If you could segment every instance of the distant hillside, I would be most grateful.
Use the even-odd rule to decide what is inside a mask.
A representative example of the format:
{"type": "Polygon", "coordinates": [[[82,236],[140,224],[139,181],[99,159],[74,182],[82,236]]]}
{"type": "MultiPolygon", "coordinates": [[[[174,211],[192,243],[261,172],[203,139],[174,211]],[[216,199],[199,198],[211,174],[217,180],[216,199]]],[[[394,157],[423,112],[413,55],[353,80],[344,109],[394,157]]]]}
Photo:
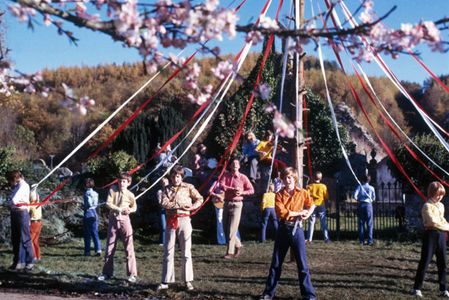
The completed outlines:
{"type": "MultiPolygon", "coordinates": [[[[16,95],[9,98],[1,99],[0,106],[3,112],[0,116],[2,127],[0,131],[0,146],[15,145],[22,158],[47,158],[49,154],[64,155],[70,151],[112,111],[134,92],[149,77],[143,73],[142,64],[102,65],[95,67],[62,68],[43,71],[49,85],[60,88],[63,82],[73,87],[77,95],[88,95],[96,100],[96,106],[87,116],[81,117],[60,106],[60,96],[55,95],[45,98],[35,95],[16,95]]],[[[361,132],[367,132],[366,141],[359,141],[363,149],[376,144],[376,140],[369,137],[371,130],[347,87],[346,79],[335,63],[326,62],[331,95],[335,105],[344,103],[344,110],[339,110],[341,120],[347,120],[350,115],[361,132]]],[[[371,77],[372,84],[389,112],[406,132],[417,133],[425,130],[410,106],[397,92],[387,79],[382,77],[371,77]]],[[[436,120],[447,127],[449,118],[446,109],[449,103],[449,96],[429,80],[424,86],[414,83],[405,83],[411,92],[436,120]]],[[[180,80],[176,79],[144,110],[149,114],[158,111],[161,107],[171,105],[186,116],[190,116],[196,107],[184,99],[180,80]]],[[[155,91],[168,76],[168,70],[154,82],[125,109],[97,136],[90,142],[89,147],[82,151],[77,157],[83,157],[108,135],[146,99],[155,91]]],[[[350,77],[366,108],[374,125],[388,144],[395,146],[395,141],[390,131],[383,123],[356,78],[350,77]]],[[[321,72],[316,58],[310,56],[306,61],[306,84],[315,93],[324,97],[325,93],[321,72]]],[[[217,80],[211,74],[210,67],[217,63],[211,58],[205,58],[199,61],[204,71],[200,78],[202,84],[216,84],[217,80]]],[[[242,78],[248,75],[256,62],[259,54],[250,54],[241,71],[242,78]]],[[[229,96],[237,89],[238,84],[233,84],[229,96]]],[[[442,78],[448,85],[448,75],[442,78]]]]}

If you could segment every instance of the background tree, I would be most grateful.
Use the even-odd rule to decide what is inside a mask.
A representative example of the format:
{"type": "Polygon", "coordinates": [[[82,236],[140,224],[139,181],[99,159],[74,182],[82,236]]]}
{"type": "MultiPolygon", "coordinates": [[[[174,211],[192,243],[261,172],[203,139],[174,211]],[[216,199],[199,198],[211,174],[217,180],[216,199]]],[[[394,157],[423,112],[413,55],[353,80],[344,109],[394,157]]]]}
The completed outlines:
{"type": "MultiPolygon", "coordinates": [[[[208,145],[212,155],[219,158],[233,138],[244,112],[246,106],[253,90],[256,79],[263,57],[262,53],[249,75],[234,94],[223,101],[222,106],[219,113],[212,124],[210,133],[205,143],[208,145]]],[[[272,92],[269,99],[264,100],[260,97],[255,97],[254,101],[245,123],[244,132],[251,130],[255,133],[258,138],[262,137],[264,131],[268,129],[273,130],[272,118],[272,114],[266,113],[265,108],[269,101],[276,99],[275,94],[272,92]]],[[[262,75],[262,82],[266,83],[272,91],[276,91],[276,85],[280,72],[280,55],[275,53],[274,45],[267,59],[262,75]]],[[[264,43],[264,50],[266,43],[264,43]]]]}
{"type": "MultiPolygon", "coordinates": [[[[309,146],[311,150],[311,161],[313,170],[321,170],[326,176],[331,176],[336,172],[339,165],[338,162],[343,158],[341,148],[336,138],[335,130],[331,120],[328,106],[324,104],[324,100],[309,90],[306,95],[307,106],[309,110],[308,115],[309,124],[308,125],[311,142],[309,146]]],[[[351,143],[349,140],[349,136],[347,130],[343,127],[339,125],[338,129],[344,147],[347,151],[351,143]]]]}
{"type": "MultiPolygon", "coordinates": [[[[410,155],[403,145],[402,145],[395,149],[395,154],[398,159],[415,184],[425,193],[427,185],[431,182],[437,180],[422,166],[414,159],[410,155]]],[[[422,134],[414,137],[412,140],[416,144],[430,157],[440,166],[445,170],[449,170],[449,154],[434,136],[426,134],[422,134]]],[[[415,150],[418,155],[427,165],[427,166],[442,178],[447,181],[449,180],[449,176],[445,174],[438,168],[424,158],[419,152],[415,150]]],[[[393,172],[405,185],[409,186],[406,180],[393,163],[389,159],[388,163],[389,167],[393,172]]],[[[410,148],[415,149],[410,143],[406,143],[410,148]]]]}

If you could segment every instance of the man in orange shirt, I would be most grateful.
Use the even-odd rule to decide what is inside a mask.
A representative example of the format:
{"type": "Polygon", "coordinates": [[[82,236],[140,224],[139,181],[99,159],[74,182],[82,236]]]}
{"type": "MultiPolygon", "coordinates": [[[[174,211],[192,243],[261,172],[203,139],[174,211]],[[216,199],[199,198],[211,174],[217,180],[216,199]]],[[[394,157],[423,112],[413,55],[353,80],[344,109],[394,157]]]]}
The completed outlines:
{"type": "Polygon", "coordinates": [[[297,171],[290,167],[285,169],[281,173],[281,178],[284,183],[284,188],[276,194],[275,203],[275,210],[280,223],[274,246],[272,261],[266,283],[265,289],[260,299],[272,299],[275,294],[277,284],[281,274],[283,261],[289,248],[291,247],[297,264],[298,272],[298,277],[302,299],[316,299],[315,292],[312,283],[307,261],[304,233],[302,223],[302,221],[307,219],[312,214],[315,207],[314,203],[307,190],[297,187],[298,182],[297,171]]]}

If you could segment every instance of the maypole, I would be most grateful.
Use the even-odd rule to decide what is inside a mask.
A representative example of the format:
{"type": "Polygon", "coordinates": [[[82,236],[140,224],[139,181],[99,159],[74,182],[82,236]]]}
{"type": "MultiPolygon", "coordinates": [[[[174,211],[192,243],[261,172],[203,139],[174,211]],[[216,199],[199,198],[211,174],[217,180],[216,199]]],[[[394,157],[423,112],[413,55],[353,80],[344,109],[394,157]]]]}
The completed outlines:
{"type": "MultiPolygon", "coordinates": [[[[293,76],[295,83],[295,89],[294,93],[295,99],[296,114],[295,119],[297,126],[295,137],[295,148],[293,152],[293,161],[298,173],[299,186],[303,188],[303,177],[304,171],[303,166],[304,152],[303,121],[303,98],[305,94],[305,83],[303,53],[294,52],[294,71],[293,76]]],[[[304,0],[295,0],[295,29],[298,30],[304,27],[304,0]]]]}

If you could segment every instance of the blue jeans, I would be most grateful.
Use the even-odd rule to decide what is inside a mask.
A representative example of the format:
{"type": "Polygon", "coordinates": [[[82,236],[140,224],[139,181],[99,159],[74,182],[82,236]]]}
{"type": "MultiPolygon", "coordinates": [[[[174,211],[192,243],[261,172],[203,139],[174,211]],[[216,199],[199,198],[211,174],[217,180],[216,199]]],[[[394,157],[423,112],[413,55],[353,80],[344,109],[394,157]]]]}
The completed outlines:
{"type": "Polygon", "coordinates": [[[13,264],[16,265],[19,263],[22,264],[32,264],[34,256],[32,248],[30,233],[30,221],[29,212],[26,210],[11,210],[11,237],[13,249],[13,264]]]}
{"type": "Polygon", "coordinates": [[[314,211],[310,217],[308,221],[307,239],[310,241],[313,239],[314,227],[316,220],[317,215],[318,215],[323,233],[325,242],[329,240],[329,235],[327,226],[326,215],[326,208],[324,204],[323,205],[317,206],[316,206],[314,211]]]}
{"type": "Polygon", "coordinates": [[[273,225],[275,232],[277,232],[278,228],[278,221],[275,210],[274,208],[266,208],[263,210],[263,214],[261,228],[261,232],[260,241],[263,242],[266,240],[266,231],[270,217],[271,217],[273,225]]]}
{"type": "Polygon", "coordinates": [[[366,223],[368,234],[368,244],[372,244],[373,242],[373,210],[372,203],[364,202],[359,202],[357,207],[357,211],[359,220],[358,219],[359,239],[360,243],[364,243],[365,229],[365,225],[366,223]]]}
{"type": "Polygon", "coordinates": [[[101,250],[101,244],[98,233],[98,218],[95,213],[95,216],[88,217],[84,217],[83,219],[84,235],[84,255],[88,256],[90,254],[91,240],[93,240],[95,252],[100,254],[101,250]]]}
{"type": "Polygon", "coordinates": [[[301,294],[304,299],[316,299],[315,292],[312,283],[307,261],[304,234],[303,229],[298,227],[294,235],[292,235],[293,227],[281,223],[277,233],[274,245],[273,255],[268,277],[266,283],[264,294],[274,298],[277,284],[280,278],[282,270],[282,265],[288,250],[291,247],[296,261],[298,273],[298,280],[301,294]]]}
{"type": "Polygon", "coordinates": [[[216,219],[216,232],[217,244],[221,245],[225,245],[226,243],[226,239],[223,226],[223,209],[220,209],[215,207],[216,219]]]}
{"type": "Polygon", "coordinates": [[[159,243],[161,244],[165,244],[165,240],[166,224],[166,214],[165,209],[160,208],[160,230],[159,243]]]}

